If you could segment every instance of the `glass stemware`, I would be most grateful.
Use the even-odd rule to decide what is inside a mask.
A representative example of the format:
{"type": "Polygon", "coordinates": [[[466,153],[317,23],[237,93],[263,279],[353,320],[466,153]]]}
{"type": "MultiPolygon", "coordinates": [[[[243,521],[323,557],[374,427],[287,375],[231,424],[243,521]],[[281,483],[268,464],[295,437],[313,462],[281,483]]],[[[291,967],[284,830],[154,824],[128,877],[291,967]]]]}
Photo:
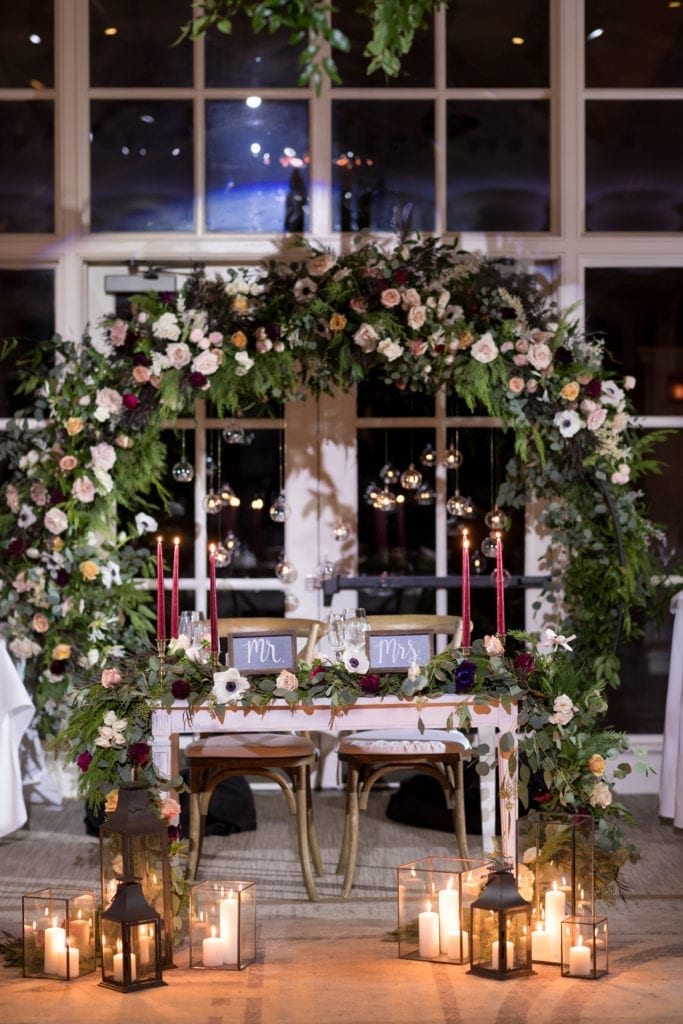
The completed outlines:
{"type": "Polygon", "coordinates": [[[339,662],[341,654],[346,646],[345,633],[345,618],[343,613],[331,613],[328,617],[328,635],[329,643],[334,655],[334,659],[335,663],[339,662]]]}

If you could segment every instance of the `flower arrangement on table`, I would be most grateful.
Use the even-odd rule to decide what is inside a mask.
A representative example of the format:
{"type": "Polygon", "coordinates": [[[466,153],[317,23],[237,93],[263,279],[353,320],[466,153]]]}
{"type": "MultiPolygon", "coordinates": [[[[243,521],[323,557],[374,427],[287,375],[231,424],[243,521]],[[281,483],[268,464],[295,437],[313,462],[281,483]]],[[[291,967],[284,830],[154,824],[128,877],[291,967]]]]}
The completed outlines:
{"type": "MultiPolygon", "coordinates": [[[[194,708],[207,705],[220,717],[228,704],[259,711],[278,701],[306,706],[320,696],[330,700],[333,718],[368,696],[391,696],[415,702],[419,708],[432,698],[448,694],[471,695],[477,703],[517,701],[519,711],[519,795],[524,805],[569,813],[589,813],[595,818],[599,889],[603,899],[612,895],[618,882],[618,869],[627,859],[637,859],[637,850],[626,840],[622,828],[632,822],[628,810],[613,797],[613,778],[623,778],[631,770],[628,763],[607,766],[629,746],[625,735],[596,727],[606,708],[604,679],[594,679],[587,686],[571,654],[571,640],[547,629],[540,640],[513,631],[504,639],[507,647],[517,652],[508,654],[498,635],[475,641],[470,649],[445,649],[424,666],[413,665],[406,673],[369,674],[367,660],[359,660],[355,652],[336,664],[316,658],[311,666],[300,662],[297,672],[283,671],[274,676],[242,675],[237,668],[214,668],[208,647],[196,647],[183,637],[170,641],[166,658],[151,650],[103,671],[99,682],[86,687],[71,687],[67,696],[71,712],[68,723],[58,739],[67,759],[81,768],[80,793],[97,806],[130,775],[146,780],[154,795],[170,788],[183,789],[182,779],[160,779],[151,760],[150,718],[155,707],[171,707],[175,701],[187,701],[189,718],[194,708]]],[[[459,707],[457,725],[466,728],[471,718],[467,701],[459,707]]],[[[454,726],[452,714],[443,726],[454,726]]]]}

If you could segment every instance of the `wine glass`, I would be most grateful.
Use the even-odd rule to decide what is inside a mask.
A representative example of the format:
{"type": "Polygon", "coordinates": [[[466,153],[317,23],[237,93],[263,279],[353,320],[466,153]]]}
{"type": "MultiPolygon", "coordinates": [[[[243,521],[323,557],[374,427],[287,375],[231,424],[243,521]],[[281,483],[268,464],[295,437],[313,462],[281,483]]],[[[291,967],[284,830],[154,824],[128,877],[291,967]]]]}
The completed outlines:
{"type": "Polygon", "coordinates": [[[335,663],[340,660],[340,656],[346,645],[345,634],[345,618],[343,613],[331,613],[328,618],[328,635],[330,646],[333,650],[335,663]]]}
{"type": "MultiPolygon", "coordinates": [[[[347,608],[344,614],[344,630],[346,646],[357,647],[363,647],[365,640],[365,634],[364,618],[365,614],[363,609],[355,609],[347,608]],[[357,612],[362,611],[361,617],[357,612]]],[[[366,625],[368,620],[365,620],[366,625]]]]}

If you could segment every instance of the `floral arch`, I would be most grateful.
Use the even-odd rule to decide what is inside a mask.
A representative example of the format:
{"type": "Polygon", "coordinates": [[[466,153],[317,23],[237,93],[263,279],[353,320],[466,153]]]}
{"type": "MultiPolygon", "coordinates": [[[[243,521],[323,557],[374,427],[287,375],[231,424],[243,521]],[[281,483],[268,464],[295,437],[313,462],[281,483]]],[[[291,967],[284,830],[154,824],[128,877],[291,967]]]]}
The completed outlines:
{"type": "MultiPolygon", "coordinates": [[[[158,694],[158,664],[139,674],[140,635],[151,632],[153,618],[146,593],[134,581],[151,573],[150,551],[138,545],[160,496],[156,486],[164,465],[161,425],[193,410],[196,398],[210,398],[221,416],[239,416],[272,399],[282,402],[353,386],[370,372],[402,392],[454,390],[468,407],[498,418],[515,436],[515,452],[498,498],[503,507],[523,506],[531,492],[545,498],[541,522],[548,536],[548,599],[558,607],[556,630],[577,636],[560,694],[571,694],[590,741],[575,775],[590,783],[589,756],[623,750],[624,740],[607,732],[595,743],[605,684],[618,682],[615,636],[637,637],[636,612],[651,603],[656,567],[652,543],[659,531],[647,518],[637,480],[655,466],[648,456],[649,440],[635,432],[628,380],[619,380],[606,368],[602,341],[585,337],[572,313],[557,311],[536,279],[445,240],[411,238],[385,245],[363,238],[350,253],[339,255],[313,247],[257,268],[235,269],[212,279],[196,272],[177,296],[137,296],[131,321],[114,319],[74,343],[57,337],[36,351],[21,385],[33,404],[11,422],[0,448],[6,469],[0,525],[4,587],[0,607],[12,656],[26,663],[25,675],[44,735],[63,729],[71,762],[94,744],[105,712],[132,723],[121,744],[99,749],[94,765],[86,764],[84,791],[101,796],[129,766],[128,750],[145,741],[150,695],[158,694]],[[135,510],[138,535],[112,530],[113,503],[135,510]],[[98,685],[114,663],[127,668],[114,687],[98,685]]],[[[514,694],[543,688],[542,679],[475,645],[474,665],[485,687],[514,694]]],[[[536,715],[530,734],[569,730],[568,723],[554,721],[551,689],[526,709],[536,715]]],[[[453,685],[458,663],[432,665],[424,694],[453,685]]],[[[186,666],[175,674],[200,694],[206,681],[199,669],[186,666]]],[[[531,739],[532,765],[543,772],[553,767],[531,739]]],[[[577,800],[578,781],[557,799],[566,806],[577,800]]],[[[354,700],[353,680],[329,680],[354,700]]],[[[272,684],[252,696],[260,702],[274,697],[272,684]]],[[[539,648],[538,672],[552,667],[539,648]]],[[[137,761],[154,782],[151,765],[137,761]]],[[[310,673],[299,686],[313,686],[310,673]]]]}

